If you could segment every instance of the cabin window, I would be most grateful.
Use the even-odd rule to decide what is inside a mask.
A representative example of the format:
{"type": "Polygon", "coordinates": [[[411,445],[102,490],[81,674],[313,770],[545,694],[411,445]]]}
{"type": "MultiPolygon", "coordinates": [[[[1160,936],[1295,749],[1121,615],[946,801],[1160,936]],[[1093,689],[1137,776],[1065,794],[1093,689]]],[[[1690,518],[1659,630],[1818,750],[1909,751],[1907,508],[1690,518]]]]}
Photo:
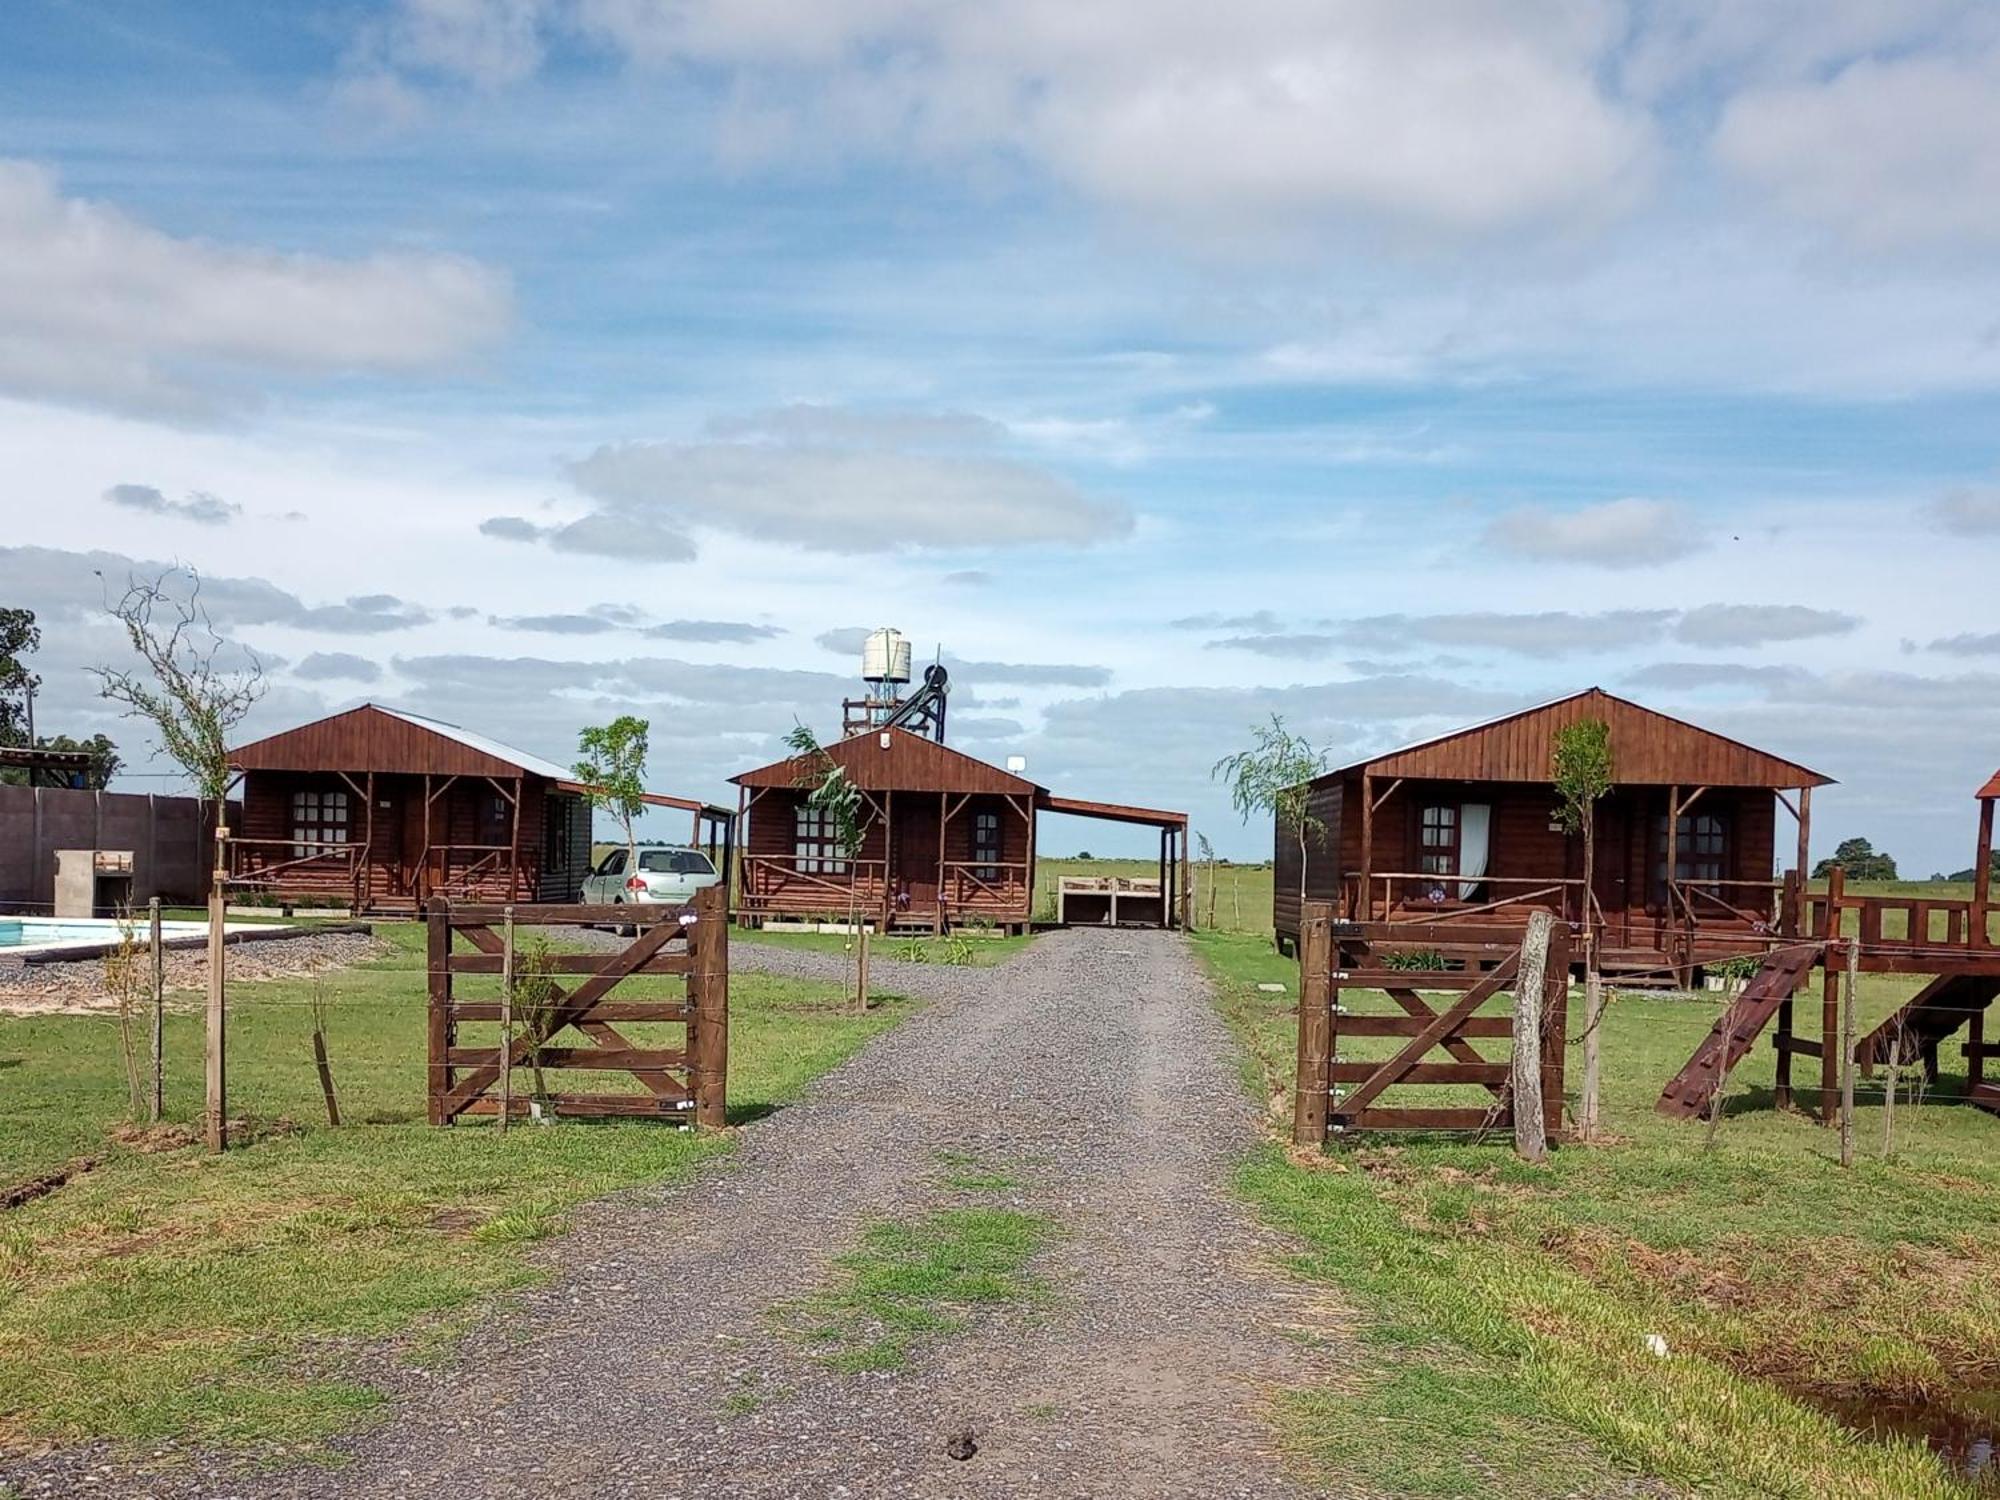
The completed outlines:
{"type": "MultiPolygon", "coordinates": [[[[1429,804],[1421,807],[1419,815],[1417,869],[1421,875],[1451,875],[1459,870],[1460,809],[1454,804],[1429,804]]],[[[1441,884],[1430,893],[1436,898],[1448,893],[1441,884]]]]}
{"type": "Polygon", "coordinates": [[[343,790],[327,791],[296,791],[292,794],[291,819],[294,858],[308,858],[324,852],[319,846],[333,844],[346,844],[349,840],[349,794],[343,790]]]}
{"type": "Polygon", "coordinates": [[[844,875],[848,873],[848,850],[842,846],[835,823],[827,810],[803,802],[795,808],[795,865],[798,873],[810,875],[844,875]]]}
{"type": "Polygon", "coordinates": [[[997,881],[1001,872],[999,866],[1002,851],[999,814],[995,812],[980,812],[975,815],[973,829],[974,878],[990,883],[997,881]]]}
{"type": "Polygon", "coordinates": [[[488,847],[512,846],[513,808],[508,799],[496,790],[479,798],[479,813],[478,843],[488,847]]]}
{"type": "MultiPolygon", "coordinates": [[[[1729,865],[1729,830],[1725,818],[1719,813],[1699,812],[1681,815],[1678,820],[1675,877],[1680,883],[1708,888],[1710,894],[1719,896],[1718,884],[1727,877],[1729,865]]],[[[1666,818],[1663,813],[1654,819],[1654,865],[1652,877],[1652,905],[1662,908],[1667,907],[1666,818]]]]}

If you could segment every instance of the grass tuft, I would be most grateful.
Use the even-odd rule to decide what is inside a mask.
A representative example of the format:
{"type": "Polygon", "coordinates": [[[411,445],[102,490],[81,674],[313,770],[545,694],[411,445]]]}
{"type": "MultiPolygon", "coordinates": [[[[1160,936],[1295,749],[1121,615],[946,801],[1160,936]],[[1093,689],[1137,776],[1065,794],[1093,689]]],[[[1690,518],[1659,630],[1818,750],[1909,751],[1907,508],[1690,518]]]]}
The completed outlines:
{"type": "Polygon", "coordinates": [[[1044,1294],[1041,1283],[1026,1271],[1027,1263],[1049,1236],[1053,1225],[1042,1216],[1007,1210],[956,1208],[936,1212],[910,1223],[887,1221],[869,1226],[858,1249],[838,1259],[840,1285],[789,1310],[801,1335],[823,1347],[831,1364],[848,1371],[878,1371],[899,1368],[918,1339],[958,1330],[974,1308],[1029,1300],[1044,1294]]]}

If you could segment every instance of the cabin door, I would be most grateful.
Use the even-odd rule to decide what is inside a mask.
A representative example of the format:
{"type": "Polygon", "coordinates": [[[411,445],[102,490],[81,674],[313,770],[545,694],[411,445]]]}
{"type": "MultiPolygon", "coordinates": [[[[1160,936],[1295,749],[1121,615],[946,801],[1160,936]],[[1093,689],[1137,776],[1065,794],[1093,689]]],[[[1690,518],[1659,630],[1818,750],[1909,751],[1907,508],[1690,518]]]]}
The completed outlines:
{"type": "Polygon", "coordinates": [[[402,804],[396,794],[394,781],[377,776],[374,794],[376,806],[372,809],[368,835],[370,842],[367,878],[371,896],[377,893],[389,896],[406,895],[402,865],[404,848],[402,804]]]}
{"type": "Polygon", "coordinates": [[[937,913],[939,893],[939,837],[941,809],[937,803],[920,794],[907,794],[897,799],[894,817],[894,841],[890,856],[889,886],[893,911],[927,917],[937,913]]]}

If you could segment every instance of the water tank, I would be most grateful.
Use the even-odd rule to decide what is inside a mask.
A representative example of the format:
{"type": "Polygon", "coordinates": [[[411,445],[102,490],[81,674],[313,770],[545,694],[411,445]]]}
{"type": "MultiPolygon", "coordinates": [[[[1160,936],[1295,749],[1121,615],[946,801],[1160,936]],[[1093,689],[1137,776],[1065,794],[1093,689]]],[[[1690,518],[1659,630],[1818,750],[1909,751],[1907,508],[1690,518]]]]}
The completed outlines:
{"type": "Polygon", "coordinates": [[[912,654],[910,641],[895,628],[882,628],[873,632],[866,638],[863,648],[863,680],[872,683],[907,683],[911,677],[912,654]]]}

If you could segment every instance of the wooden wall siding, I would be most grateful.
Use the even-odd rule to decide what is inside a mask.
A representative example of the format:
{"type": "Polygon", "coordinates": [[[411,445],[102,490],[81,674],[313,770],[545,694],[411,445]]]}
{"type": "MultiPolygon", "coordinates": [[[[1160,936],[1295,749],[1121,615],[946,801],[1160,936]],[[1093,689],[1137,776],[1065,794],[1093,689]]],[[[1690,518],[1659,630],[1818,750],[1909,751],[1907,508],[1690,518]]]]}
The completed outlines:
{"type": "MultiPolygon", "coordinates": [[[[591,871],[593,820],[590,802],[581,796],[546,791],[534,782],[529,785],[542,793],[541,871],[537,901],[567,904],[580,899],[583,881],[591,871]]],[[[527,811],[525,805],[523,835],[525,843],[527,811]]]]}
{"type": "MultiPolygon", "coordinates": [[[[1344,786],[1338,780],[1315,784],[1308,796],[1309,812],[1325,826],[1322,838],[1308,841],[1306,852],[1308,899],[1339,901],[1343,829],[1352,821],[1344,813],[1344,786]]],[[[1297,838],[1279,829],[1274,835],[1274,923],[1280,933],[1297,934],[1300,910],[1299,873],[1301,853],[1297,838]]]]}
{"type": "Polygon", "coordinates": [[[1596,689],[1367,763],[1378,782],[1400,776],[1482,781],[1547,782],[1556,730],[1582,720],[1598,717],[1609,725],[1619,780],[1625,784],[1786,788],[1826,785],[1829,779],[1799,765],[1596,689]]]}
{"type": "MultiPolygon", "coordinates": [[[[799,876],[789,868],[796,850],[796,810],[807,794],[789,786],[762,792],[749,807],[743,845],[745,880],[743,904],[746,910],[835,919],[847,916],[849,883],[859,887],[858,909],[863,916],[876,915],[904,881],[929,886],[940,884],[935,833],[940,792],[899,789],[893,793],[892,818],[900,827],[905,818],[928,818],[922,869],[903,869],[894,864],[888,821],[877,815],[865,831],[852,876],[799,876]]],[[[959,807],[959,794],[949,795],[955,811],[943,831],[944,864],[969,864],[973,859],[975,814],[988,810],[1000,815],[1000,865],[1029,864],[1028,821],[1000,796],[971,796],[959,807]]],[[[1032,899],[1032,869],[1002,872],[1010,879],[987,883],[1008,889],[979,891],[966,882],[949,882],[956,896],[948,905],[952,912],[1026,921],[1032,899]]],[[[907,914],[927,917],[937,909],[931,902],[917,901],[907,914]]]]}
{"type": "Polygon", "coordinates": [[[508,779],[521,773],[521,767],[369,706],[365,705],[233,749],[229,762],[240,770],[332,771],[494,776],[508,779]]]}
{"type": "MultiPolygon", "coordinates": [[[[530,779],[523,784],[518,862],[510,885],[506,858],[472,846],[510,843],[511,819],[482,822],[482,804],[496,796],[493,786],[483,778],[458,780],[438,795],[431,807],[431,859],[422,880],[431,888],[461,890],[480,900],[542,900],[545,804],[580,803],[578,798],[550,797],[544,784],[530,779]]],[[[405,905],[419,897],[417,874],[423,836],[423,776],[375,775],[374,839],[368,850],[362,894],[364,905],[405,905]]],[[[350,795],[349,841],[357,848],[369,840],[368,811],[347,781],[335,773],[246,772],[240,838],[250,842],[239,853],[239,871],[290,860],[292,794],[298,790],[345,791],[350,795]]],[[[279,895],[349,897],[355,888],[351,860],[330,857],[278,871],[269,887],[279,895]]],[[[590,844],[585,836],[579,857],[587,863],[590,844]]]]}
{"type": "MultiPolygon", "coordinates": [[[[879,732],[860,735],[826,747],[826,755],[844,768],[856,785],[870,791],[896,790],[1035,796],[1042,790],[1035,784],[931,740],[900,730],[889,730],[889,748],[881,748],[879,732]]],[[[731,778],[739,786],[792,791],[810,777],[810,761],[794,757],[731,778]]]]}
{"type": "MultiPolygon", "coordinates": [[[[1554,827],[1558,800],[1551,786],[1406,779],[1399,788],[1378,783],[1374,795],[1383,799],[1374,816],[1372,870],[1377,875],[1418,871],[1421,809],[1429,803],[1485,803],[1492,807],[1487,875],[1500,879],[1581,879],[1581,843],[1554,827]]],[[[1599,803],[1597,893],[1608,922],[1632,941],[1649,943],[1664,931],[1666,912],[1651,901],[1654,825],[1665,815],[1668,792],[1664,787],[1622,786],[1599,803]]],[[[1309,850],[1308,881],[1310,899],[1355,898],[1362,861],[1360,776],[1350,772],[1340,781],[1314,789],[1315,807],[1329,827],[1328,847],[1309,850]]],[[[1690,811],[1722,815],[1729,828],[1726,879],[1751,882],[1774,879],[1779,813],[1775,796],[1764,790],[1720,787],[1705,792],[1690,811]]],[[[1274,927],[1288,939],[1298,933],[1297,849],[1287,839],[1274,847],[1274,927]]],[[[1507,894],[1496,888],[1486,900],[1507,894]]]]}

